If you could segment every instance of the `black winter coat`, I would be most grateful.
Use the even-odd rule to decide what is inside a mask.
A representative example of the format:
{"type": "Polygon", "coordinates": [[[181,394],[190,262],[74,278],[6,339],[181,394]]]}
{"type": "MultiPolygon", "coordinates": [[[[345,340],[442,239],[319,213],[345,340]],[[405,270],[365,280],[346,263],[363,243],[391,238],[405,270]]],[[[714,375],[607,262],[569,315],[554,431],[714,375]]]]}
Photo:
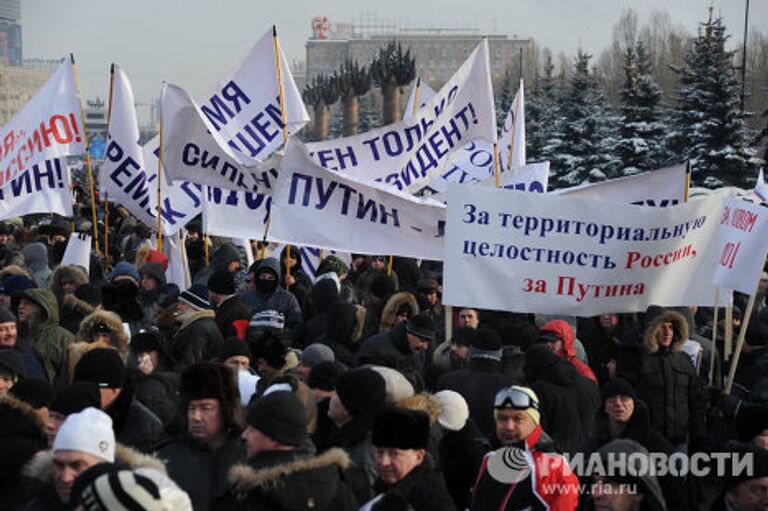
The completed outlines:
{"type": "Polygon", "coordinates": [[[365,340],[356,353],[356,366],[370,363],[390,367],[402,372],[411,371],[421,372],[422,365],[419,353],[411,351],[406,335],[406,323],[402,322],[388,331],[379,333],[365,340]]]}
{"type": "Polygon", "coordinates": [[[235,466],[230,472],[230,488],[228,494],[215,505],[215,509],[223,511],[230,510],[286,511],[310,509],[320,511],[353,511],[358,509],[357,503],[342,474],[349,465],[349,458],[342,449],[333,449],[316,457],[311,449],[299,448],[290,451],[275,451],[261,452],[246,465],[235,466]]]}
{"type": "Polygon", "coordinates": [[[440,473],[436,471],[433,459],[428,453],[421,464],[417,466],[400,481],[392,486],[386,486],[380,479],[375,486],[379,493],[383,493],[381,500],[372,506],[371,511],[395,509],[406,509],[401,507],[392,507],[398,505],[409,504],[414,511],[452,511],[456,508],[449,494],[444,481],[440,473]]]}
{"type": "Polygon", "coordinates": [[[500,389],[515,384],[514,379],[501,371],[501,363],[496,361],[480,359],[471,359],[469,368],[462,369],[443,374],[437,381],[437,391],[450,390],[458,392],[466,401],[469,408],[470,417],[478,426],[483,436],[488,436],[495,430],[495,424],[493,413],[493,403],[496,394],[500,389]]]}
{"type": "Polygon", "coordinates": [[[484,439],[478,427],[470,418],[460,431],[445,431],[439,443],[439,461],[448,491],[455,504],[457,509],[464,510],[469,506],[469,498],[486,451],[484,439]]]}
{"type": "Polygon", "coordinates": [[[145,453],[151,452],[163,435],[163,423],[154,413],[136,399],[132,385],[128,382],[122,392],[106,412],[112,419],[117,442],[145,453]]]}
{"type": "Polygon", "coordinates": [[[237,435],[230,436],[220,448],[212,450],[202,443],[185,435],[181,437],[172,439],[161,445],[158,451],[158,456],[165,461],[169,477],[175,481],[181,489],[188,493],[193,504],[195,511],[202,511],[210,509],[219,509],[212,503],[217,499],[222,498],[226,492],[229,485],[228,480],[229,471],[232,467],[246,459],[245,447],[237,435]]]}
{"type": "Polygon", "coordinates": [[[376,477],[374,466],[374,448],[371,441],[372,420],[365,420],[354,418],[349,422],[332,432],[328,440],[328,447],[336,447],[344,449],[350,457],[351,465],[345,470],[344,474],[358,502],[365,503],[373,497],[373,487],[376,477]]]}
{"type": "Polygon", "coordinates": [[[224,339],[214,319],[214,312],[207,310],[193,313],[187,317],[179,316],[179,320],[183,318],[181,327],[169,342],[166,351],[174,363],[174,370],[181,373],[186,367],[202,361],[206,361],[218,356],[224,339]]]}

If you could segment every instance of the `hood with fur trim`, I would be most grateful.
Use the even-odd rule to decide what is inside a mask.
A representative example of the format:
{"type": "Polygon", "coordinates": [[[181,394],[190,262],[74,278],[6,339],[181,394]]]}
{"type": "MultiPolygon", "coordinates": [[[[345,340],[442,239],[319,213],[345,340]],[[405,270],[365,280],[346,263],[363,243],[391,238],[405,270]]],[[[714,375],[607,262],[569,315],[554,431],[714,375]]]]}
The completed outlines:
{"type": "Polygon", "coordinates": [[[674,334],[672,342],[670,346],[670,350],[675,351],[681,351],[685,343],[689,337],[689,332],[687,323],[684,317],[678,312],[669,310],[656,317],[647,325],[644,336],[644,342],[646,347],[650,353],[656,353],[659,349],[658,343],[656,339],[656,335],[663,323],[672,323],[674,334]]]}
{"type": "Polygon", "coordinates": [[[576,349],[574,344],[575,340],[575,335],[569,323],[563,320],[552,320],[543,325],[540,330],[540,333],[549,332],[554,334],[563,341],[563,349],[566,355],[566,358],[570,360],[576,356],[576,349]]]}
{"type": "Polygon", "coordinates": [[[73,265],[64,265],[55,269],[51,277],[50,288],[60,299],[62,296],[62,281],[67,280],[73,281],[79,286],[89,282],[89,278],[85,271],[81,267],[73,265]]]}
{"type": "Polygon", "coordinates": [[[379,332],[389,331],[394,325],[397,312],[400,307],[406,305],[410,308],[409,318],[419,313],[419,306],[416,298],[411,292],[399,292],[392,295],[388,300],[382,311],[379,327],[379,332]]]}
{"type": "Polygon", "coordinates": [[[429,418],[430,426],[434,425],[442,412],[442,407],[438,399],[432,394],[426,392],[413,395],[400,401],[395,405],[398,407],[417,411],[421,411],[427,414],[429,418]]]}
{"type": "Polygon", "coordinates": [[[3,267],[0,271],[0,282],[4,281],[6,277],[14,275],[22,275],[26,277],[31,279],[32,277],[31,273],[24,268],[18,265],[13,264],[3,267]]]}
{"type": "Polygon", "coordinates": [[[91,343],[91,338],[90,331],[93,326],[99,323],[105,323],[111,332],[111,337],[112,347],[117,348],[122,354],[127,351],[129,339],[123,328],[123,323],[119,315],[113,312],[104,310],[96,310],[83,319],[76,337],[76,342],[91,343]]]}
{"type": "Polygon", "coordinates": [[[90,314],[96,310],[91,304],[71,294],[68,294],[64,296],[62,303],[62,310],[68,309],[74,312],[78,312],[82,313],[86,315],[90,314]]]}
{"type": "MultiPolygon", "coordinates": [[[[167,474],[165,463],[154,455],[150,455],[144,454],[134,449],[118,443],[115,452],[115,463],[126,465],[129,469],[134,470],[145,468],[155,470],[163,474],[167,474]]],[[[35,457],[25,466],[22,472],[25,476],[33,478],[43,482],[52,484],[53,480],[53,450],[48,450],[43,454],[35,457]]]]}
{"type": "Polygon", "coordinates": [[[342,472],[350,466],[350,456],[341,448],[333,448],[318,456],[300,456],[288,462],[257,469],[246,464],[239,464],[232,467],[229,472],[229,481],[231,485],[231,491],[238,500],[242,500],[253,490],[264,492],[279,490],[287,478],[306,472],[321,470],[335,467],[342,472]]]}

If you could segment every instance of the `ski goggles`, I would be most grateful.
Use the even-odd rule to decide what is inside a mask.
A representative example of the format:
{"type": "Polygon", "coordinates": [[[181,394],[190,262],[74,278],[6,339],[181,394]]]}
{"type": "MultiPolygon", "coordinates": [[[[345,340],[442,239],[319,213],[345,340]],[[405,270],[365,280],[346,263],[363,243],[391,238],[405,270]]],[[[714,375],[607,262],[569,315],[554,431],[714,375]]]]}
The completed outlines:
{"type": "Polygon", "coordinates": [[[522,410],[533,409],[539,411],[539,406],[538,401],[533,398],[528,394],[518,388],[512,387],[502,388],[496,395],[494,402],[494,408],[512,408],[518,410],[522,410]]]}

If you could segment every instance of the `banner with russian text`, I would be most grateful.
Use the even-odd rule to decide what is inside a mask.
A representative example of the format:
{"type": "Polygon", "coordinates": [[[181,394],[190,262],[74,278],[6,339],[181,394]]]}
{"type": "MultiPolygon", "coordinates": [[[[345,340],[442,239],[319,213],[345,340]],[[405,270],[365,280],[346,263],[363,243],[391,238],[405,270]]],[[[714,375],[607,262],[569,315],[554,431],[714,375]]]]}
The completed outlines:
{"type": "MultiPolygon", "coordinates": [[[[110,200],[124,206],[141,222],[153,229],[157,229],[157,157],[153,154],[147,154],[146,150],[139,145],[139,132],[137,124],[132,89],[127,75],[119,66],[115,65],[113,74],[112,99],[108,141],[104,161],[99,172],[100,191],[109,193],[110,200]]],[[[169,184],[163,179],[161,183],[161,213],[163,234],[172,235],[198,214],[200,209],[199,186],[188,183],[169,184]]]]}
{"type": "Polygon", "coordinates": [[[718,263],[714,278],[715,284],[749,295],[754,294],[768,251],[768,208],[732,197],[725,199],[719,221],[718,263]]]}
{"type": "Polygon", "coordinates": [[[314,164],[305,146],[298,140],[291,139],[285,154],[272,198],[269,240],[341,251],[368,254],[387,254],[436,260],[442,259],[445,206],[429,198],[420,199],[377,183],[330,171],[314,164]]]}
{"type": "Polygon", "coordinates": [[[448,191],[448,219],[446,237],[444,304],[467,305],[486,309],[584,316],[612,313],[642,311],[652,304],[665,306],[712,305],[716,293],[712,281],[717,260],[717,229],[722,200],[717,197],[693,201],[673,208],[642,208],[586,198],[543,195],[451,184],[448,191]]]}
{"type": "MultiPolygon", "coordinates": [[[[545,162],[528,164],[517,169],[516,172],[505,172],[501,174],[500,179],[501,188],[536,193],[547,193],[549,170],[551,164],[547,161],[545,162]]],[[[476,184],[477,186],[492,187],[496,186],[495,176],[491,176],[479,182],[467,183],[456,183],[459,184],[476,184]]],[[[445,201],[448,192],[438,193],[429,196],[439,200],[445,201]]],[[[445,181],[443,185],[447,188],[449,181],[445,181]]]]}
{"type": "Polygon", "coordinates": [[[70,191],[70,172],[63,158],[55,158],[36,163],[27,168],[0,189],[0,220],[35,213],[52,213],[71,218],[73,201],[70,191]]]}
{"type": "Polygon", "coordinates": [[[206,233],[213,235],[237,238],[262,239],[267,221],[269,216],[272,199],[272,188],[277,177],[277,168],[273,168],[259,193],[243,192],[207,187],[203,189],[203,226],[206,233]]]}
{"type": "Polygon", "coordinates": [[[66,156],[83,154],[85,150],[84,130],[82,126],[80,105],[71,60],[66,59],[43,86],[34,95],[26,104],[0,131],[0,189],[34,165],[66,156]]]}
{"type": "Polygon", "coordinates": [[[411,118],[358,135],[309,144],[307,148],[316,162],[327,169],[362,177],[369,180],[382,182],[412,193],[418,191],[439,175],[454,157],[454,153],[470,142],[479,139],[493,143],[496,138],[495,109],[489,69],[487,40],[483,40],[449,81],[411,118]]]}

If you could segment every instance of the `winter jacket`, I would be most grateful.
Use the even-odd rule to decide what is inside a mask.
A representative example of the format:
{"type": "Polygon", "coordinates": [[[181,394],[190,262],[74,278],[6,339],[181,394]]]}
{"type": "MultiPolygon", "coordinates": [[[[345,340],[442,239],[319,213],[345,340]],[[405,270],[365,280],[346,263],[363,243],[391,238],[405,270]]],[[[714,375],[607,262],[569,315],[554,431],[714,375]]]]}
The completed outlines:
{"type": "MultiPolygon", "coordinates": [[[[48,451],[44,454],[36,457],[23,469],[23,474],[33,480],[34,484],[30,485],[28,494],[31,498],[23,508],[23,511],[49,511],[70,510],[74,508],[60,502],[54,488],[53,477],[53,451],[48,451]]],[[[144,454],[118,443],[115,452],[115,464],[131,470],[150,469],[166,474],[165,464],[156,457],[144,454]]]]}
{"type": "Polygon", "coordinates": [[[217,271],[222,271],[227,270],[228,265],[234,261],[241,261],[241,257],[240,252],[236,245],[229,242],[218,247],[211,256],[210,265],[204,268],[193,277],[193,283],[198,284],[207,285],[208,279],[217,271]]]}
{"type": "Polygon", "coordinates": [[[544,345],[533,345],[526,353],[525,375],[530,387],[534,390],[539,399],[542,426],[553,439],[558,451],[567,453],[578,452],[588,439],[594,415],[601,404],[600,394],[594,382],[580,375],[572,364],[558,356],[544,345]]]}
{"type": "Polygon", "coordinates": [[[158,456],[165,460],[169,476],[189,495],[196,511],[203,511],[209,509],[218,509],[211,506],[213,501],[222,497],[227,491],[229,470],[235,465],[244,461],[246,454],[245,447],[237,435],[229,436],[223,445],[213,451],[206,445],[191,437],[185,435],[163,442],[158,449],[158,456]]]}
{"type": "Polygon", "coordinates": [[[342,449],[332,449],[316,457],[310,449],[298,448],[288,451],[270,451],[260,452],[246,464],[236,466],[231,469],[229,477],[230,486],[228,496],[214,507],[221,511],[233,509],[267,511],[281,511],[310,509],[320,511],[350,511],[358,509],[357,503],[342,474],[349,465],[349,457],[342,449]]]}
{"type": "Polygon", "coordinates": [[[689,358],[681,349],[688,338],[688,330],[686,321],[678,312],[667,311],[652,321],[646,328],[643,346],[620,346],[617,364],[617,376],[623,377],[632,383],[638,396],[649,408],[653,427],[672,443],[677,444],[685,442],[688,436],[697,441],[706,437],[706,402],[699,377],[689,358]],[[656,339],[656,334],[662,324],[667,322],[672,323],[675,332],[672,343],[668,348],[660,347],[656,339]]]}
{"type": "Polygon", "coordinates": [[[135,398],[152,412],[167,426],[173,418],[177,408],[178,400],[178,390],[180,379],[180,373],[160,371],[156,370],[152,373],[147,375],[136,369],[131,369],[128,376],[134,389],[135,398]]]}
{"type": "Polygon", "coordinates": [[[146,407],[137,400],[131,383],[127,382],[119,396],[105,412],[112,418],[116,441],[124,445],[147,453],[152,452],[156,444],[160,441],[163,434],[163,425],[160,419],[146,407]]]}
{"type": "Polygon", "coordinates": [[[470,510],[475,511],[520,511],[524,510],[539,511],[572,511],[576,509],[579,499],[579,484],[577,476],[573,473],[560,455],[554,453],[549,437],[543,431],[539,424],[532,434],[516,445],[504,447],[486,454],[470,498],[470,510]],[[489,463],[495,463],[494,456],[504,456],[513,459],[530,459],[528,474],[514,485],[496,480],[488,469],[489,463]],[[523,450],[529,455],[525,457],[511,455],[509,449],[523,450]]]}
{"type": "Polygon", "coordinates": [[[462,395],[467,403],[471,418],[477,425],[484,436],[491,434],[495,428],[495,423],[493,413],[493,404],[496,393],[501,389],[516,383],[512,378],[501,371],[501,363],[496,361],[480,359],[471,359],[467,368],[449,372],[440,376],[437,382],[437,390],[452,390],[462,395]]]}
{"type": "Polygon", "coordinates": [[[402,371],[412,370],[420,373],[422,368],[420,354],[411,350],[406,335],[406,323],[402,322],[389,331],[380,333],[365,340],[359,348],[356,354],[356,365],[371,364],[387,366],[402,371]]]}
{"type": "Polygon", "coordinates": [[[32,275],[32,277],[38,288],[47,289],[52,272],[49,267],[48,251],[46,245],[40,242],[35,242],[28,245],[21,250],[24,256],[26,265],[32,275]]]}
{"type": "Polygon", "coordinates": [[[180,371],[189,366],[202,361],[206,361],[218,356],[219,352],[224,340],[221,332],[215,322],[215,313],[211,310],[203,310],[180,315],[176,318],[181,322],[180,328],[167,345],[166,351],[175,364],[174,369],[180,371]]]}
{"type": "Polygon", "coordinates": [[[349,456],[351,464],[343,473],[358,502],[363,503],[369,501],[373,496],[373,487],[376,477],[374,458],[374,448],[371,442],[372,419],[368,420],[353,417],[351,421],[336,429],[331,433],[328,442],[327,448],[335,447],[344,449],[349,456]]]}
{"type": "Polygon", "coordinates": [[[435,462],[430,455],[426,454],[423,461],[409,472],[404,478],[391,486],[386,485],[379,479],[374,488],[380,495],[379,500],[370,507],[371,511],[394,509],[407,509],[403,507],[398,507],[408,504],[413,511],[451,511],[456,509],[446,487],[444,480],[436,468],[435,462]]]}
{"type": "Polygon", "coordinates": [[[478,427],[472,419],[468,419],[463,428],[457,431],[445,430],[438,446],[440,468],[443,474],[448,491],[455,504],[457,509],[462,510],[468,508],[470,495],[486,451],[484,445],[483,436],[478,427]]]}
{"type": "MultiPolygon", "coordinates": [[[[285,319],[285,325],[284,329],[289,332],[293,332],[301,326],[303,322],[302,312],[299,303],[294,295],[278,286],[273,293],[268,296],[264,294],[257,289],[251,289],[241,294],[241,299],[243,303],[251,309],[252,314],[267,310],[274,310],[284,315],[285,319]]],[[[272,258],[268,258],[261,261],[257,269],[257,273],[263,271],[270,271],[280,280],[281,274],[281,270],[276,259],[272,258]]]]}
{"type": "Polygon", "coordinates": [[[20,292],[20,296],[36,303],[43,310],[38,314],[34,315],[22,324],[22,332],[30,341],[35,349],[43,357],[44,367],[49,382],[55,385],[65,383],[66,377],[66,358],[68,345],[72,343],[74,335],[59,325],[58,306],[54,293],[47,289],[31,289],[20,292]]]}
{"type": "Polygon", "coordinates": [[[215,310],[215,321],[224,339],[237,335],[233,322],[237,320],[245,320],[249,322],[252,315],[249,308],[243,303],[238,295],[232,295],[227,297],[219,304],[215,310]]]}
{"type": "Polygon", "coordinates": [[[563,344],[562,352],[557,354],[570,362],[577,370],[581,375],[590,379],[597,385],[598,381],[595,375],[589,366],[576,357],[577,351],[575,345],[575,335],[569,324],[563,320],[555,320],[545,323],[539,332],[550,332],[555,334],[562,340],[563,344]]]}

